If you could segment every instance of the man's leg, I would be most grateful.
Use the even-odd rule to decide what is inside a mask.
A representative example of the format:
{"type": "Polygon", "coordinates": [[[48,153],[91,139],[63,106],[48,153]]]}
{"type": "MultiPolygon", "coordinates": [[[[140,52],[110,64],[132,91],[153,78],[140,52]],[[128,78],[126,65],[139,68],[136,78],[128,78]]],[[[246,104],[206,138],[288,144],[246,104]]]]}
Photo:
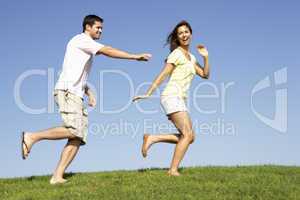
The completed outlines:
{"type": "Polygon", "coordinates": [[[79,149],[81,141],[81,140],[77,138],[75,139],[69,139],[68,143],[67,143],[62,152],[61,157],[57,166],[50,181],[51,184],[63,183],[67,181],[63,178],[63,176],[65,171],[72,161],[77,153],[79,149]]]}
{"type": "Polygon", "coordinates": [[[39,141],[44,140],[50,140],[69,139],[73,139],[77,137],[70,133],[70,132],[67,128],[63,127],[55,127],[57,128],[52,128],[42,131],[38,132],[34,132],[30,133],[29,132],[25,132],[24,137],[24,142],[23,146],[25,157],[28,157],[28,155],[33,145],[34,144],[39,141]]]}

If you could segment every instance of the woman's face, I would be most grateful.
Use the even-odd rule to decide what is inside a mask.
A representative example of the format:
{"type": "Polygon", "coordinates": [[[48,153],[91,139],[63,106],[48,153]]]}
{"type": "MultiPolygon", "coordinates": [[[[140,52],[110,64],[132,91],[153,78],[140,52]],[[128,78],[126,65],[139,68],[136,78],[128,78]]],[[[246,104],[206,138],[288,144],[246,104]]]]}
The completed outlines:
{"type": "Polygon", "coordinates": [[[177,35],[180,46],[187,46],[189,45],[191,41],[192,35],[188,27],[184,25],[179,27],[178,27],[177,31],[177,35]]]}

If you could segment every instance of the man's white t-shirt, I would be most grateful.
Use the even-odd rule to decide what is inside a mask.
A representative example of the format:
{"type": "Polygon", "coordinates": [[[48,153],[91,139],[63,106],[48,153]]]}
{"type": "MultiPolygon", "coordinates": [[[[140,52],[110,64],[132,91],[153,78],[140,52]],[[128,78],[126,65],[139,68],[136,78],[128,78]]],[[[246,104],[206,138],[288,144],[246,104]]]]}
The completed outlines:
{"type": "Polygon", "coordinates": [[[65,55],[63,64],[62,71],[56,84],[55,89],[60,90],[67,90],[72,93],[80,97],[84,96],[85,87],[87,82],[87,78],[92,64],[94,55],[102,48],[105,46],[95,41],[88,35],[84,33],[82,33],[75,36],[68,42],[65,55]]]}

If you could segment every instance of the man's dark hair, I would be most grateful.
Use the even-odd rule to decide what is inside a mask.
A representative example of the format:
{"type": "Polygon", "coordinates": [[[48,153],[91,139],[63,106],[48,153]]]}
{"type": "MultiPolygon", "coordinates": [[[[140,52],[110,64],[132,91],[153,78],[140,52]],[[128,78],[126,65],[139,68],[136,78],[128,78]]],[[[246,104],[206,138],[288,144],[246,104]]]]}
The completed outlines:
{"type": "Polygon", "coordinates": [[[103,19],[100,17],[96,15],[89,15],[85,16],[82,24],[83,28],[83,32],[85,31],[86,25],[88,25],[93,26],[96,21],[98,21],[102,23],[103,23],[103,19]]]}

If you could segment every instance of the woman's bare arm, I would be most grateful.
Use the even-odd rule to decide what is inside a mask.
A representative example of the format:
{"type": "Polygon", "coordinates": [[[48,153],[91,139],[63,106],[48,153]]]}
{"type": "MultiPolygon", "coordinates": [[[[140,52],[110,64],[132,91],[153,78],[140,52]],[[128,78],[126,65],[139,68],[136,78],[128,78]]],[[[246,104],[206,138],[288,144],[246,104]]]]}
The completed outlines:
{"type": "Polygon", "coordinates": [[[198,44],[197,49],[199,53],[203,58],[204,60],[204,67],[202,67],[197,61],[195,69],[196,70],[196,74],[203,78],[207,79],[209,78],[210,68],[208,60],[208,52],[204,46],[203,45],[199,45],[198,44]]]}
{"type": "Polygon", "coordinates": [[[138,99],[143,99],[147,98],[153,94],[153,93],[167,77],[171,74],[174,69],[175,66],[173,64],[167,63],[166,63],[163,69],[160,73],[152,83],[150,87],[147,91],[146,95],[143,95],[134,97],[133,101],[140,100],[138,99]]]}

